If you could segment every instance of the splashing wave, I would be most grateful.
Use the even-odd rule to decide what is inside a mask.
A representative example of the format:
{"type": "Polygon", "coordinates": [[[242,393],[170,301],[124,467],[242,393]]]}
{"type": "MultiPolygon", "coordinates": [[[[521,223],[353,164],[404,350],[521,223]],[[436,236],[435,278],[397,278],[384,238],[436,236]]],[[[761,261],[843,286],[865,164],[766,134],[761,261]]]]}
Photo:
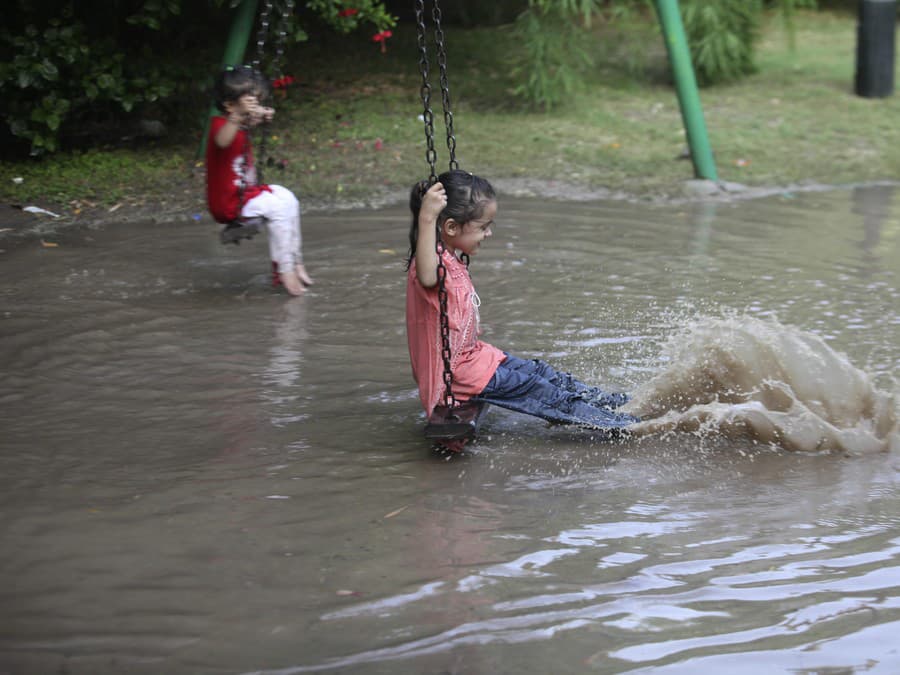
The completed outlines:
{"type": "Polygon", "coordinates": [[[900,451],[900,395],[878,389],[870,376],[815,335],[771,321],[744,316],[694,319],[665,344],[662,351],[664,369],[637,390],[627,410],[645,419],[633,429],[638,435],[677,431],[735,436],[799,451],[835,450],[858,454],[879,451],[900,451]]]}

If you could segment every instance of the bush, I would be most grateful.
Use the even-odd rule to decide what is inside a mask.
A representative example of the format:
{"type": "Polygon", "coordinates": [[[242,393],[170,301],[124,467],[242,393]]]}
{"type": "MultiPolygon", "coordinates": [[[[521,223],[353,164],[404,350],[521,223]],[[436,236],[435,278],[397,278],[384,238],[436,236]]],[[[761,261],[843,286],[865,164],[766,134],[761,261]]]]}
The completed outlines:
{"type": "Polygon", "coordinates": [[[170,94],[174,88],[173,80],[161,73],[149,73],[145,71],[138,75],[127,72],[124,54],[116,50],[111,40],[89,41],[84,24],[73,20],[51,19],[43,30],[29,23],[21,36],[4,31],[0,36],[4,51],[12,51],[12,59],[0,63],[0,86],[5,91],[3,115],[13,135],[29,143],[32,156],[55,151],[62,133],[84,121],[87,114],[96,117],[121,111],[127,113],[142,103],[155,101],[170,94]]]}
{"type": "Polygon", "coordinates": [[[582,72],[594,63],[586,47],[586,34],[566,15],[552,9],[534,9],[522,13],[516,21],[515,28],[525,48],[527,55],[523,63],[514,69],[513,74],[520,82],[514,89],[515,94],[539,106],[549,109],[559,104],[567,96],[571,95],[582,81],[582,72]]]}
{"type": "MultiPolygon", "coordinates": [[[[584,72],[593,64],[586,40],[591,37],[589,30],[593,17],[600,16],[613,26],[617,20],[641,13],[651,16],[655,0],[529,0],[527,9],[518,17],[515,27],[525,52],[523,63],[515,70],[523,80],[514,92],[529,103],[548,108],[558,105],[582,83],[584,72]]],[[[755,71],[754,52],[764,8],[771,6],[780,11],[787,26],[789,39],[793,42],[793,15],[798,8],[816,8],[816,0],[682,0],[680,6],[698,84],[709,85],[736,80],[755,71]]]]}
{"type": "Polygon", "coordinates": [[[735,80],[755,71],[754,56],[754,46],[758,38],[762,9],[762,0],[691,0],[683,5],[683,20],[697,80],[700,86],[735,80]]]}
{"type": "MultiPolygon", "coordinates": [[[[754,56],[765,4],[762,0],[686,0],[682,5],[683,18],[693,63],[698,82],[702,86],[733,81],[756,71],[754,56]]],[[[798,8],[816,8],[816,0],[770,0],[768,4],[779,9],[786,27],[790,47],[794,48],[794,15],[798,8]]]]}
{"type": "MultiPolygon", "coordinates": [[[[232,11],[243,0],[122,0],[113,4],[103,0],[18,0],[4,10],[4,26],[0,34],[0,82],[3,92],[0,114],[13,138],[36,156],[58,150],[63,141],[80,137],[94,140],[141,114],[178,116],[205,107],[196,100],[207,95],[197,83],[207,81],[209,69],[204,66],[203,44],[224,48],[232,11]],[[197,60],[184,59],[186,49],[201,56],[197,60]]],[[[383,31],[395,22],[379,0],[358,0],[350,11],[343,0],[309,0],[298,4],[296,14],[288,14],[285,0],[261,0],[273,9],[273,32],[284,30],[289,42],[305,38],[299,17],[315,17],[336,32],[345,33],[368,23],[383,31]],[[285,25],[276,20],[284,14],[285,25]]],[[[218,64],[218,54],[207,63],[218,64]]]]}

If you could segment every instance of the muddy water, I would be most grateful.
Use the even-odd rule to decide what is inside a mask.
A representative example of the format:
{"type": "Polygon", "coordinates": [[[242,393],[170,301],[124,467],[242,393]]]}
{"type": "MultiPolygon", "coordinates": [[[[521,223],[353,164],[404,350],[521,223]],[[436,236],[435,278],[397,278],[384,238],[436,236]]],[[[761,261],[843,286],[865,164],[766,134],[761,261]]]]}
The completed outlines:
{"type": "Polygon", "coordinates": [[[472,263],[487,340],[523,356],[545,358],[595,383],[636,392],[634,406],[650,419],[630,438],[618,444],[492,409],[471,455],[448,461],[428,451],[405,350],[402,258],[408,218],[402,208],[307,216],[306,252],[317,286],[295,301],[268,289],[264,241],[223,249],[209,224],[131,225],[63,232],[8,249],[0,257],[0,411],[0,673],[598,673],[900,672],[900,450],[896,434],[900,311],[900,197],[889,188],[860,188],[735,203],[655,207],[618,203],[563,203],[502,197],[496,234],[472,263]]]}

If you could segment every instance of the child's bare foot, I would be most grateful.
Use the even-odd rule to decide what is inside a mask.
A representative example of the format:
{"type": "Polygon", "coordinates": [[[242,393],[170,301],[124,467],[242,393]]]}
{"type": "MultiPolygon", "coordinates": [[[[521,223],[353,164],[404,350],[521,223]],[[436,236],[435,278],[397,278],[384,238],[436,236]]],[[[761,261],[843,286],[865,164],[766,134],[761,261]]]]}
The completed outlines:
{"type": "Polygon", "coordinates": [[[309,276],[305,270],[305,266],[301,263],[296,265],[296,272],[297,276],[302,284],[306,286],[310,286],[314,284],[314,281],[309,276]]]}
{"type": "Polygon", "coordinates": [[[279,279],[284,287],[291,295],[296,296],[302,295],[305,291],[305,287],[295,272],[289,272],[287,273],[279,273],[279,279]]]}

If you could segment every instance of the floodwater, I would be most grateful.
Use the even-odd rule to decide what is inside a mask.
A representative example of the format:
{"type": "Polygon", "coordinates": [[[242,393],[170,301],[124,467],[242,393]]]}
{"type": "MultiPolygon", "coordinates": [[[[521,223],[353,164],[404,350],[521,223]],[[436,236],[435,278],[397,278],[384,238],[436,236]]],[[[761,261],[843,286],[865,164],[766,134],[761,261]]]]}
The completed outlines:
{"type": "Polygon", "coordinates": [[[64,231],[10,247],[0,255],[0,580],[0,673],[137,674],[301,673],[900,673],[900,453],[897,376],[900,352],[900,192],[884,186],[791,194],[725,204],[566,203],[501,195],[496,233],[471,263],[487,340],[521,356],[543,358],[593,383],[634,392],[633,408],[649,419],[620,443],[491,408],[471,453],[448,459],[429,449],[406,355],[403,258],[409,220],[404,208],[306,215],[304,223],[306,262],[318,284],[298,300],[269,289],[264,240],[224,249],[212,224],[132,224],[64,231]]]}

